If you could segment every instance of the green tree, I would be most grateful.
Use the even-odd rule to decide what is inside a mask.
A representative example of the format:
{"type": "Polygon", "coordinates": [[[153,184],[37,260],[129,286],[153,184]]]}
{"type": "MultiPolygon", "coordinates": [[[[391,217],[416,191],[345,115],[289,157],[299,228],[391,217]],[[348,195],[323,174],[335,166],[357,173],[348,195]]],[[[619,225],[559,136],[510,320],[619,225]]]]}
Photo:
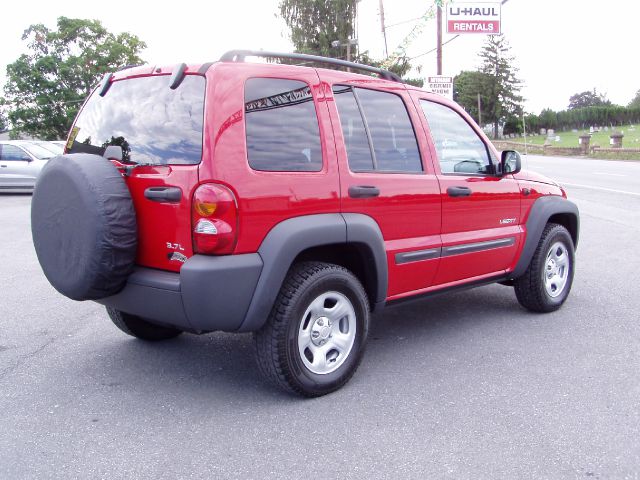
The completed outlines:
{"type": "Polygon", "coordinates": [[[577,93],[571,96],[568,108],[568,110],[572,110],[582,108],[597,106],[602,106],[611,105],[611,103],[606,97],[606,95],[598,94],[594,87],[593,91],[586,91],[577,93]]]}
{"type": "Polygon", "coordinates": [[[290,29],[290,38],[297,52],[303,53],[334,57],[341,51],[340,57],[344,57],[347,47],[332,47],[332,42],[337,41],[344,43],[354,37],[357,0],[281,0],[279,7],[280,14],[290,29]]]}
{"type": "MultiPolygon", "coordinates": [[[[279,11],[290,30],[290,37],[296,52],[343,59],[347,59],[347,50],[346,43],[355,36],[356,11],[358,0],[281,0],[279,4],[279,11]],[[332,42],[340,42],[339,46],[333,47],[332,42]]],[[[358,46],[355,44],[350,46],[350,60],[377,67],[382,68],[384,61],[375,60],[369,56],[368,52],[359,53],[358,46]]],[[[403,78],[412,68],[408,58],[404,56],[397,59],[388,69],[403,78]]],[[[423,80],[416,78],[404,80],[412,85],[423,86],[423,80]]]]}
{"type": "Polygon", "coordinates": [[[463,71],[454,78],[454,100],[464,108],[474,119],[477,123],[486,123],[485,111],[493,110],[494,98],[491,94],[492,79],[488,74],[477,71],[463,71]],[[480,98],[480,111],[482,115],[479,114],[478,105],[478,95],[480,98]]]}
{"type": "Polygon", "coordinates": [[[541,111],[539,117],[539,121],[540,127],[548,129],[550,128],[555,129],[558,125],[558,113],[550,109],[545,109],[541,111]]]}
{"type": "Polygon", "coordinates": [[[521,104],[523,99],[519,94],[522,82],[516,77],[518,69],[513,66],[514,58],[509,55],[510,48],[504,35],[489,35],[479,55],[483,61],[480,71],[488,76],[490,82],[487,93],[491,101],[483,110],[483,120],[494,125],[494,138],[498,138],[499,124],[505,122],[510,116],[520,116],[522,109],[521,104]]]}
{"type": "Polygon", "coordinates": [[[136,36],[128,33],[113,34],[106,30],[99,21],[58,17],[56,30],[52,30],[41,24],[32,25],[24,31],[22,39],[28,42],[28,53],[23,54],[14,62],[7,66],[7,81],[5,87],[6,100],[9,106],[9,119],[16,134],[22,133],[32,136],[47,139],[64,138],[81,104],[105,73],[127,65],[143,63],[139,55],[147,45],[136,36]]]}
{"type": "Polygon", "coordinates": [[[5,131],[8,127],[7,122],[4,111],[4,98],[0,97],[0,133],[5,131]]]}
{"type": "Polygon", "coordinates": [[[630,108],[640,108],[640,91],[639,89],[636,93],[635,97],[632,99],[628,106],[630,108]]]}

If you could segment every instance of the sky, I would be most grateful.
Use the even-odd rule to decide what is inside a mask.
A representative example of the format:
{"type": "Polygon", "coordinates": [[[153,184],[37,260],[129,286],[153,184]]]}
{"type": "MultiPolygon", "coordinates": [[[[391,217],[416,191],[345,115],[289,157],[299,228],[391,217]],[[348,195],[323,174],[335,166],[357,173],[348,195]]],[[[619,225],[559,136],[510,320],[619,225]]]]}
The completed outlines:
{"type": "MultiPolygon", "coordinates": [[[[637,0],[622,0],[607,2],[600,0],[509,0],[502,7],[502,30],[508,40],[523,86],[526,111],[538,114],[543,108],[566,109],[570,95],[595,88],[615,104],[627,105],[640,88],[636,58],[640,4],[637,0]]],[[[0,84],[4,83],[7,65],[27,51],[26,42],[21,40],[22,32],[31,24],[42,23],[54,29],[57,16],[97,19],[112,33],[127,32],[135,34],[147,43],[148,48],[142,52],[142,58],[150,64],[201,63],[218,59],[225,51],[239,48],[293,51],[284,22],[276,16],[279,0],[229,1],[211,0],[207,1],[183,0],[177,3],[156,2],[152,8],[147,2],[112,0],[106,3],[69,0],[60,2],[25,0],[5,14],[0,34],[0,84]]],[[[432,0],[383,0],[389,53],[394,52],[415,26],[419,32],[406,51],[411,58],[436,48],[435,20],[423,21],[415,19],[424,15],[432,4],[432,0]]],[[[454,76],[463,70],[476,69],[480,64],[478,54],[486,37],[476,34],[460,36],[443,46],[443,74],[454,76]]],[[[360,0],[357,33],[360,51],[368,50],[373,58],[384,57],[384,43],[381,31],[378,0],[360,0]]],[[[422,67],[421,73],[410,76],[435,75],[437,55],[433,52],[414,59],[413,65],[422,67]]],[[[444,33],[443,43],[453,37],[444,33]]]]}

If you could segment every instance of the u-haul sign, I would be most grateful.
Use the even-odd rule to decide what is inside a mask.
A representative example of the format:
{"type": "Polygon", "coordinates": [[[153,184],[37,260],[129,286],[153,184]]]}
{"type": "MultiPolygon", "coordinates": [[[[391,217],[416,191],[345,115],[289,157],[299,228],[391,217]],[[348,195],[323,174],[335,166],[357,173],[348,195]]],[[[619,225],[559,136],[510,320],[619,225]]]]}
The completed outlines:
{"type": "Polygon", "coordinates": [[[488,34],[493,35],[501,33],[501,3],[456,2],[447,4],[446,11],[447,34],[488,34]]]}

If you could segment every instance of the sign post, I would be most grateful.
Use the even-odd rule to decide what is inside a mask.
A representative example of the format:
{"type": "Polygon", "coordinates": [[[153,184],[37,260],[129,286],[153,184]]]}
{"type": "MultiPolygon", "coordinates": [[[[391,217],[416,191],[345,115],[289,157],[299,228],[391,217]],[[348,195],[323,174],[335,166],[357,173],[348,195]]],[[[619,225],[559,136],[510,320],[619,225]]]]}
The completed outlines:
{"type": "Polygon", "coordinates": [[[496,35],[501,33],[501,2],[492,3],[472,2],[457,2],[448,4],[447,3],[446,12],[447,34],[481,34],[496,35]]]}

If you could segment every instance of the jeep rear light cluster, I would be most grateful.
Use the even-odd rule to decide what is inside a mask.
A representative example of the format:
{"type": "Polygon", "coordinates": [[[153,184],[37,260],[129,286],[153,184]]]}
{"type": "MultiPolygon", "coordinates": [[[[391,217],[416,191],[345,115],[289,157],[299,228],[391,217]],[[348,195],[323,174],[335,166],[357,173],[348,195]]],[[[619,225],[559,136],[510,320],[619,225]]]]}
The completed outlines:
{"type": "Polygon", "coordinates": [[[232,253],[236,243],[237,235],[237,204],[233,193],[226,187],[221,185],[208,183],[198,187],[193,195],[192,210],[192,221],[193,231],[192,236],[194,253],[213,255],[232,253]]]}

